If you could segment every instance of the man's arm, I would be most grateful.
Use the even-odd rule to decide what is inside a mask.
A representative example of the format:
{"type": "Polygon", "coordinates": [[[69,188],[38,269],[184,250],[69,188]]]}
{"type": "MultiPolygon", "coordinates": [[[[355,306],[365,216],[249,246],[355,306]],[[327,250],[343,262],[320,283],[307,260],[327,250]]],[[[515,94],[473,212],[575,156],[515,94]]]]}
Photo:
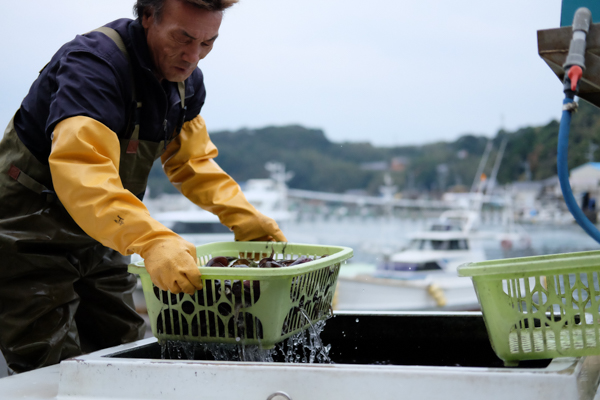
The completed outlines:
{"type": "Polygon", "coordinates": [[[185,123],[180,134],[169,145],[161,158],[165,172],[175,187],[195,204],[217,215],[222,223],[233,231],[237,241],[264,240],[287,241],[275,221],[258,212],[246,199],[237,183],[217,165],[213,159],[218,155],[218,150],[209,138],[203,118],[199,115],[192,120],[185,123]]]}
{"type": "Polygon", "coordinates": [[[113,59],[107,60],[86,51],[70,52],[58,60],[54,80],[55,89],[52,95],[46,128],[46,132],[51,140],[51,150],[48,160],[54,187],[58,197],[76,223],[89,235],[103,244],[123,254],[139,253],[145,260],[145,264],[152,280],[159,288],[177,293],[182,291],[192,293],[203,286],[196,263],[195,247],[150,217],[143,203],[123,187],[119,174],[120,156],[120,145],[117,133],[125,129],[127,122],[128,99],[132,98],[125,80],[128,75],[128,67],[120,50],[115,46],[113,59]]]}
{"type": "Polygon", "coordinates": [[[184,292],[192,294],[197,289],[203,288],[196,260],[196,251],[194,246],[152,218],[143,203],[129,191],[123,188],[119,175],[120,147],[117,135],[101,123],[88,117],[79,116],[69,118],[60,122],[54,130],[51,153],[49,163],[55,190],[60,200],[76,223],[89,235],[104,245],[125,254],[139,253],[144,259],[146,267],[154,284],[163,290],[169,290],[175,293],[184,292]]]}

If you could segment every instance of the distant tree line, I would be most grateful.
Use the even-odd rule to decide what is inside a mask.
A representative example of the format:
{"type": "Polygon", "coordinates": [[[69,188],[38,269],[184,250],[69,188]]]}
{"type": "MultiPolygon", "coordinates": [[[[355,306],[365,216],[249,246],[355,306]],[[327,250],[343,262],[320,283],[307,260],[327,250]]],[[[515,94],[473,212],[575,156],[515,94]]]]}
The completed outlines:
{"type": "MultiPolygon", "coordinates": [[[[306,128],[298,125],[215,132],[210,137],[220,151],[216,162],[239,183],[254,178],[267,178],[269,173],[264,169],[265,162],[274,161],[285,163],[286,169],[294,172],[294,177],[287,183],[291,188],[340,193],[356,190],[377,194],[385,173],[389,174],[400,190],[406,194],[470,189],[488,140],[492,140],[493,146],[485,171],[489,176],[501,142],[508,137],[506,150],[497,177],[500,184],[517,181],[546,179],[556,174],[556,158],[559,121],[554,120],[543,126],[521,128],[514,132],[500,130],[493,139],[475,135],[465,135],[452,142],[439,142],[417,146],[376,147],[366,142],[349,142],[335,143],[328,140],[322,130],[306,128]]],[[[573,115],[570,137],[569,162],[570,168],[583,164],[594,156],[595,145],[600,143],[600,110],[580,99],[579,111],[573,115]]],[[[165,192],[175,192],[157,161],[149,177],[149,185],[152,197],[165,192]]]]}

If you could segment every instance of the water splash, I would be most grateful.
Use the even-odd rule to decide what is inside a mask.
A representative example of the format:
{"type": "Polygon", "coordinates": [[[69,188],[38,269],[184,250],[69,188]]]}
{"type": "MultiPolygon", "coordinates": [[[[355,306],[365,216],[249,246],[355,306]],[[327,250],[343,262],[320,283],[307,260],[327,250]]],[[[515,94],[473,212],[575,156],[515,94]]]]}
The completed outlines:
{"type": "Polygon", "coordinates": [[[284,362],[289,363],[312,363],[331,364],[333,363],[329,356],[331,345],[323,346],[320,338],[320,334],[323,330],[325,325],[325,321],[319,321],[314,324],[312,329],[302,331],[293,335],[285,341],[280,343],[277,347],[281,353],[284,362]]]}
{"type": "Polygon", "coordinates": [[[161,359],[184,359],[188,360],[205,359],[213,359],[216,361],[238,361],[261,362],[274,362],[273,356],[277,349],[263,349],[258,346],[251,346],[215,343],[206,343],[175,341],[168,340],[160,343],[161,347],[161,359]]]}
{"type": "Polygon", "coordinates": [[[160,343],[161,347],[161,359],[187,359],[189,360],[194,359],[195,347],[195,343],[191,342],[177,341],[168,340],[160,343]]]}
{"type": "MultiPolygon", "coordinates": [[[[288,339],[276,344],[272,349],[265,349],[260,346],[245,345],[243,339],[240,344],[205,343],[195,342],[174,341],[168,340],[161,342],[161,359],[202,360],[229,361],[264,362],[307,363],[334,364],[329,356],[331,345],[324,346],[320,337],[327,321],[319,321],[312,324],[310,328],[292,335],[288,339]]],[[[307,317],[302,309],[303,316],[307,317]]]]}
{"type": "Polygon", "coordinates": [[[320,335],[325,325],[324,320],[322,327],[318,330],[312,322],[305,310],[303,308],[299,308],[301,313],[309,323],[312,329],[309,333],[310,339],[308,347],[310,352],[310,363],[314,363],[315,355],[320,355],[324,363],[333,363],[329,357],[330,344],[327,349],[323,344],[321,340],[320,335]]]}
{"type": "Polygon", "coordinates": [[[273,356],[275,353],[275,349],[263,349],[258,346],[232,345],[230,344],[212,343],[208,344],[198,343],[197,345],[205,352],[212,355],[215,361],[235,361],[258,362],[274,362],[273,356]]]}

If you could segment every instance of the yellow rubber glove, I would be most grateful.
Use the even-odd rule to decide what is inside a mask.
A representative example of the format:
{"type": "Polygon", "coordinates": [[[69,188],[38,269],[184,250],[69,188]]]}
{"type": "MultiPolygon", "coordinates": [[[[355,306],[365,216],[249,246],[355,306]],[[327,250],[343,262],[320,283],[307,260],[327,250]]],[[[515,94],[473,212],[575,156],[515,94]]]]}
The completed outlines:
{"type": "Polygon", "coordinates": [[[182,291],[189,294],[194,294],[194,291],[202,289],[202,283],[197,263],[196,250],[194,246],[190,243],[181,238],[175,239],[169,238],[167,239],[154,241],[151,246],[144,250],[142,256],[145,260],[145,267],[151,277],[153,283],[161,289],[170,291],[173,293],[179,293],[182,291]]]}
{"type": "Polygon", "coordinates": [[[89,235],[104,245],[120,252],[125,255],[139,253],[144,259],[152,281],[162,290],[171,290],[175,293],[182,291],[192,294],[194,290],[202,288],[200,273],[197,266],[194,246],[152,218],[143,203],[129,191],[123,188],[119,175],[120,145],[116,134],[103,124],[91,118],[79,116],[62,121],[55,127],[49,161],[54,187],[58,197],[76,223],[89,235]]]}
{"type": "Polygon", "coordinates": [[[170,180],[178,190],[198,206],[217,215],[222,223],[234,232],[236,241],[264,240],[287,241],[275,221],[259,212],[248,202],[237,183],[217,165],[213,159],[218,155],[218,150],[210,140],[203,118],[199,115],[194,119],[185,123],[180,134],[170,143],[162,157],[163,167],[170,180]]]}

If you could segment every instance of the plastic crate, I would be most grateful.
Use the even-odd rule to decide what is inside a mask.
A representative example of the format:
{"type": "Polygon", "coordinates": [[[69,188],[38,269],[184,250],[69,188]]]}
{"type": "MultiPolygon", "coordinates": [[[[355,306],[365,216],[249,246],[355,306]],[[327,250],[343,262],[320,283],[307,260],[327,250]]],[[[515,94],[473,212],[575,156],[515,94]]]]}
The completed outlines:
{"type": "Polygon", "coordinates": [[[600,355],[600,251],[574,253],[498,260],[466,264],[458,268],[459,275],[472,277],[487,329],[491,344],[498,357],[508,365],[514,365],[523,360],[600,355]]]}
{"type": "Polygon", "coordinates": [[[129,271],[140,275],[153,334],[161,341],[170,340],[256,345],[268,348],[290,336],[329,316],[341,263],[354,255],[351,248],[342,247],[268,242],[221,242],[197,246],[197,255],[204,266],[211,258],[218,256],[235,257],[259,260],[272,254],[274,259],[295,259],[301,256],[316,257],[328,256],[303,264],[282,268],[248,268],[200,267],[204,287],[193,295],[181,293],[176,295],[159,289],[153,285],[142,261],[129,265],[129,271]]]}

